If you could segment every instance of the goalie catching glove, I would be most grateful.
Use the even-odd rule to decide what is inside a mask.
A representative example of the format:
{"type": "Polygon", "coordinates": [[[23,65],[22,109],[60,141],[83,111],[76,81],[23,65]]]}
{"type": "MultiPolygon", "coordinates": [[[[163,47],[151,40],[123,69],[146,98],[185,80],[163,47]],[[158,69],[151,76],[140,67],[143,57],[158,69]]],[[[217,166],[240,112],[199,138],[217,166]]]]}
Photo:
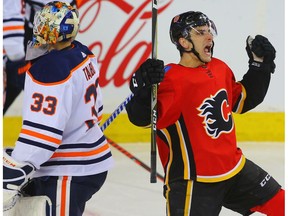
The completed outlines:
{"type": "Polygon", "coordinates": [[[142,63],[138,70],[134,73],[130,81],[130,90],[135,94],[141,89],[145,87],[146,88],[150,88],[153,84],[157,84],[161,82],[163,80],[164,76],[164,62],[161,60],[156,59],[152,59],[148,59],[142,63]]]}
{"type": "Polygon", "coordinates": [[[16,203],[18,199],[21,194],[20,192],[23,187],[29,180],[34,173],[36,168],[32,165],[28,163],[22,163],[17,161],[10,156],[12,152],[12,148],[6,148],[3,152],[3,207],[3,211],[8,210],[12,208],[16,203]]]}
{"type": "Polygon", "coordinates": [[[275,69],[275,65],[274,60],[276,56],[276,51],[272,44],[271,44],[267,38],[261,35],[258,35],[254,38],[248,35],[246,42],[246,50],[249,57],[249,67],[254,67],[252,68],[258,70],[262,71],[266,71],[270,73],[274,73],[275,69]]]}

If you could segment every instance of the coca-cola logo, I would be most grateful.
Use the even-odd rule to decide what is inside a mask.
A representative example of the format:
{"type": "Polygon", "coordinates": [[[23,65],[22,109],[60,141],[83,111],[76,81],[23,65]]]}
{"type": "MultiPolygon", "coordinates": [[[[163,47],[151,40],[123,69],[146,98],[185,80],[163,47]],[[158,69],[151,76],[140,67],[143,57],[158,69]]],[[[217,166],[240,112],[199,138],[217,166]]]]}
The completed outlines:
{"type": "MultiPolygon", "coordinates": [[[[139,1],[117,0],[83,0],[79,6],[80,18],[80,25],[79,36],[86,39],[83,42],[90,48],[97,57],[99,65],[100,73],[99,83],[103,88],[113,81],[114,87],[120,87],[130,80],[133,73],[139,66],[142,62],[151,56],[152,48],[152,42],[151,32],[146,29],[151,29],[152,9],[151,0],[137,0],[139,1]]],[[[161,16],[161,14],[174,0],[162,0],[160,4],[158,3],[158,20],[161,16]]]]}

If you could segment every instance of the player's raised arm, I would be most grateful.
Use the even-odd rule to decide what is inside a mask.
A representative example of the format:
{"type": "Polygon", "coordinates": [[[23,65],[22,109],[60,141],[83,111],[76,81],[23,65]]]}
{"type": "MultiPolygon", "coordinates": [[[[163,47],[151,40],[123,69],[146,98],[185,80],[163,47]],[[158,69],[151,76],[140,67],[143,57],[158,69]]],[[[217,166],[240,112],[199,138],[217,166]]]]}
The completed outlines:
{"type": "Polygon", "coordinates": [[[264,99],[268,90],[269,84],[270,84],[271,74],[273,74],[275,70],[276,64],[275,66],[274,60],[276,56],[276,50],[267,38],[261,35],[258,35],[254,38],[248,35],[246,42],[246,49],[249,59],[249,68],[247,72],[243,77],[243,78],[240,82],[244,87],[246,96],[245,101],[243,105],[243,108],[240,113],[246,112],[254,108],[261,103],[264,99]]]}

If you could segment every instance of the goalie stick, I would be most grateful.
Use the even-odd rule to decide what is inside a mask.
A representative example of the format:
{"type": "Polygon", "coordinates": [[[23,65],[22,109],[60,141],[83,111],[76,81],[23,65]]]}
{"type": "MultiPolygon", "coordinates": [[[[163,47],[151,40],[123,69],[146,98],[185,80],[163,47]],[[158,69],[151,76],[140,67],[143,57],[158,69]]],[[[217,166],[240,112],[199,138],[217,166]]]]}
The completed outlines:
{"type": "Polygon", "coordinates": [[[131,100],[134,95],[132,94],[130,94],[115,110],[110,116],[100,127],[100,128],[103,132],[112,122],[121,112],[126,106],[130,100],[131,100]]]}
{"type": "MultiPolygon", "coordinates": [[[[152,85],[151,96],[151,156],[150,154],[151,160],[151,168],[150,179],[150,183],[155,183],[157,182],[156,175],[156,158],[157,154],[156,147],[156,136],[157,128],[156,130],[157,114],[157,91],[158,87],[157,83],[152,85]]],[[[152,59],[156,59],[157,57],[156,47],[157,39],[157,30],[156,32],[157,24],[157,15],[158,11],[157,0],[152,0],[152,59]]]]}

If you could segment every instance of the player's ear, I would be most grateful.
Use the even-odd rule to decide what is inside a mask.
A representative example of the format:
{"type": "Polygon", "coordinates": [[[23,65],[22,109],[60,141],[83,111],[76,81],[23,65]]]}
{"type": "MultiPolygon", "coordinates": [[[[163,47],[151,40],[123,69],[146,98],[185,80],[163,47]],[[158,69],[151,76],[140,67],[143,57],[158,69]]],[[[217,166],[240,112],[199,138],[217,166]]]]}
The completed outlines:
{"type": "Polygon", "coordinates": [[[184,38],[179,38],[178,43],[179,41],[179,43],[184,49],[188,49],[189,47],[190,42],[189,44],[188,41],[188,40],[184,38]]]}

